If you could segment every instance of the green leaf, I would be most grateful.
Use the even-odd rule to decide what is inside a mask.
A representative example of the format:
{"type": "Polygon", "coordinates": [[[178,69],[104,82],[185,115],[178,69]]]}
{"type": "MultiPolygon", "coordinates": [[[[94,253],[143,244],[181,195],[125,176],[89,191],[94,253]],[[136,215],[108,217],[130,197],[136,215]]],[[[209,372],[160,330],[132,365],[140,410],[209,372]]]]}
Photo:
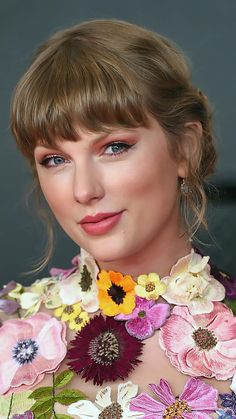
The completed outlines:
{"type": "Polygon", "coordinates": [[[30,394],[29,398],[32,398],[36,400],[44,398],[48,396],[52,397],[53,395],[53,388],[51,387],[42,387],[35,390],[30,394]]]}
{"type": "Polygon", "coordinates": [[[54,403],[54,398],[52,397],[46,397],[40,400],[37,400],[31,408],[31,409],[36,416],[41,415],[47,413],[50,409],[52,410],[54,403]]]}
{"type": "Polygon", "coordinates": [[[57,394],[54,400],[66,406],[79,400],[86,399],[86,395],[78,390],[71,390],[67,389],[69,390],[64,390],[57,394]]]}
{"type": "Polygon", "coordinates": [[[225,301],[227,306],[233,311],[234,316],[236,316],[236,299],[232,300],[228,300],[228,299],[225,301]]]}
{"type": "Polygon", "coordinates": [[[35,418],[36,419],[51,419],[53,413],[53,409],[51,409],[46,412],[47,413],[39,414],[34,416],[35,418]]]}
{"type": "Polygon", "coordinates": [[[65,414],[61,414],[55,413],[57,414],[53,416],[53,419],[74,419],[70,416],[65,414]]]}
{"type": "Polygon", "coordinates": [[[72,379],[74,375],[74,373],[73,372],[69,370],[64,370],[66,371],[61,372],[56,378],[54,383],[55,387],[59,388],[63,387],[69,383],[72,379]]]}

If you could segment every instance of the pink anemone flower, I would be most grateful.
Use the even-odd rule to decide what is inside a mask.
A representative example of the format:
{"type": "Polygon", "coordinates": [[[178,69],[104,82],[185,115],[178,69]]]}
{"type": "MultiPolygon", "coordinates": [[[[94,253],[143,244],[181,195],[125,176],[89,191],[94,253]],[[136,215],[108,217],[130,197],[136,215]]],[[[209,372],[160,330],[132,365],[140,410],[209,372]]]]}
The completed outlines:
{"type": "Polygon", "coordinates": [[[44,313],[39,313],[27,319],[15,319],[5,321],[0,330],[0,345],[1,351],[0,374],[0,394],[7,395],[18,391],[27,390],[34,386],[43,380],[46,372],[55,372],[66,355],[67,350],[67,346],[65,338],[66,330],[65,324],[50,316],[44,313]]]}
{"type": "Polygon", "coordinates": [[[210,414],[216,411],[218,394],[217,390],[200,380],[195,378],[190,378],[185,385],[182,393],[177,397],[174,396],[170,387],[167,381],[163,379],[160,380],[160,385],[151,384],[150,386],[152,390],[156,395],[160,401],[157,401],[147,394],[142,393],[130,401],[130,411],[137,411],[144,413],[144,418],[147,419],[176,418],[193,419],[209,419],[211,418],[210,414]]]}
{"type": "Polygon", "coordinates": [[[191,315],[187,307],[175,306],[170,317],[161,329],[159,337],[160,345],[174,366],[183,373],[192,376],[202,376],[210,378],[214,377],[219,380],[225,380],[232,377],[236,371],[236,318],[227,306],[219,302],[215,302],[213,312],[196,315],[191,315]]]}

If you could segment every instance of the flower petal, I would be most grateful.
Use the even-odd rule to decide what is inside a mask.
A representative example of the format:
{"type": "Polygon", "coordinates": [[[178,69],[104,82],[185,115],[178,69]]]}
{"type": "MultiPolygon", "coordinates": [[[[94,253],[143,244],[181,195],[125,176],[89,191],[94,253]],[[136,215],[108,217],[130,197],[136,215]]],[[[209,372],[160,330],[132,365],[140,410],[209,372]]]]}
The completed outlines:
{"type": "Polygon", "coordinates": [[[36,305],[38,302],[40,298],[40,294],[38,293],[28,292],[24,292],[20,297],[20,304],[23,309],[28,309],[34,305],[36,305]]]}
{"type": "Polygon", "coordinates": [[[10,315],[16,312],[19,307],[20,309],[20,305],[16,302],[12,300],[6,299],[0,299],[0,310],[1,310],[5,313],[9,315],[10,315]]]}
{"type": "Polygon", "coordinates": [[[39,345],[41,355],[47,360],[54,360],[58,364],[59,360],[63,360],[66,354],[66,343],[62,335],[65,330],[65,325],[61,322],[54,318],[52,318],[46,323],[40,332],[37,338],[37,341],[39,345]]]}
{"type": "Polygon", "coordinates": [[[175,398],[169,384],[166,380],[162,379],[160,381],[160,385],[158,386],[154,384],[151,384],[150,386],[153,391],[158,397],[165,406],[167,406],[174,403],[175,402],[175,398]]]}
{"type": "Polygon", "coordinates": [[[184,348],[185,346],[186,350],[191,348],[194,346],[194,342],[192,336],[194,329],[190,323],[186,321],[182,318],[173,314],[172,314],[161,329],[159,336],[159,340],[162,348],[172,352],[177,353],[184,348]],[[181,330],[181,333],[178,332],[181,330]]]}
{"type": "Polygon", "coordinates": [[[147,292],[144,287],[140,285],[136,285],[135,288],[135,292],[139,297],[144,298],[147,296],[147,292]]]}
{"type": "Polygon", "coordinates": [[[212,301],[210,301],[205,298],[203,298],[199,297],[199,298],[191,300],[191,301],[187,303],[187,305],[191,314],[194,315],[198,315],[212,312],[214,308],[212,301]]]}
{"type": "Polygon", "coordinates": [[[127,321],[125,326],[127,331],[130,335],[135,337],[138,339],[142,340],[152,336],[153,333],[153,329],[152,325],[150,321],[147,317],[142,317],[144,318],[137,317],[137,318],[130,320],[127,321]]]}
{"type": "MultiPolygon", "coordinates": [[[[229,358],[224,357],[218,350],[216,350],[212,351],[204,352],[202,356],[202,361],[206,367],[212,371],[213,373],[212,375],[216,377],[217,379],[221,380],[225,380],[232,377],[232,376],[235,371],[236,360],[236,356],[229,358]]],[[[234,344],[234,354],[236,351],[235,345],[234,344]]]]}
{"type": "Polygon", "coordinates": [[[185,385],[184,389],[180,396],[179,395],[180,400],[185,400],[190,407],[194,410],[203,411],[215,411],[217,408],[218,391],[209,385],[203,382],[202,380],[194,378],[190,378],[185,385]]]}
{"type": "Polygon", "coordinates": [[[167,304],[156,304],[147,311],[147,316],[151,323],[153,328],[155,329],[159,329],[165,322],[170,313],[170,306],[167,304]]]}
{"type": "Polygon", "coordinates": [[[203,360],[205,352],[200,350],[196,348],[194,348],[186,353],[186,361],[187,367],[189,367],[192,372],[192,374],[190,375],[209,377],[209,378],[213,376],[212,370],[211,366],[209,369],[208,367],[203,360]]]}
{"type": "Polygon", "coordinates": [[[16,373],[19,366],[13,359],[9,359],[9,360],[3,363],[1,360],[0,375],[0,394],[5,394],[9,389],[11,385],[13,379],[16,373]]]}
{"type": "Polygon", "coordinates": [[[98,391],[95,401],[100,407],[105,408],[110,405],[112,401],[111,398],[111,388],[112,387],[108,386],[98,391]]]}
{"type": "Polygon", "coordinates": [[[107,271],[103,270],[101,270],[101,271],[98,275],[97,285],[99,289],[105,291],[110,288],[112,284],[109,273],[107,271]]]}
{"type": "Polygon", "coordinates": [[[126,294],[123,300],[123,303],[118,306],[119,308],[118,307],[119,312],[123,313],[124,314],[130,314],[133,310],[135,307],[135,297],[134,293],[130,292],[126,294]]]}
{"type": "Polygon", "coordinates": [[[81,301],[81,289],[78,283],[78,275],[74,276],[72,276],[66,279],[67,280],[62,280],[60,284],[60,288],[59,295],[63,304],[70,305],[74,304],[80,301],[81,301]]]}
{"type": "Polygon", "coordinates": [[[136,283],[132,278],[130,275],[125,275],[120,282],[120,286],[122,286],[122,287],[126,293],[133,291],[134,293],[134,288],[136,284],[136,283]]]}
{"type": "Polygon", "coordinates": [[[102,412],[90,401],[86,400],[82,400],[75,403],[73,403],[68,407],[67,411],[70,415],[77,416],[81,419],[89,419],[93,418],[94,419],[98,419],[99,415],[102,412]]]}
{"type": "Polygon", "coordinates": [[[138,385],[134,384],[130,381],[118,385],[118,388],[117,401],[122,407],[127,405],[128,402],[137,395],[138,391],[138,385]]]}
{"type": "Polygon", "coordinates": [[[236,394],[236,372],[233,377],[232,382],[230,387],[232,391],[236,394]]]}
{"type": "Polygon", "coordinates": [[[14,281],[10,281],[10,282],[3,286],[3,287],[0,291],[0,297],[2,297],[6,295],[11,291],[15,289],[17,287],[17,283],[14,281]]]}
{"type": "MultiPolygon", "coordinates": [[[[163,418],[163,413],[166,407],[166,406],[159,402],[155,400],[150,396],[148,394],[142,393],[135,398],[131,400],[130,405],[130,410],[133,411],[138,411],[146,414],[155,413],[155,416],[152,417],[156,419],[163,418]]],[[[145,418],[148,417],[145,414],[145,418]]]]}
{"type": "Polygon", "coordinates": [[[223,312],[224,313],[219,313],[208,327],[209,330],[213,331],[217,338],[222,341],[226,341],[236,339],[236,317],[233,317],[231,313],[227,314],[223,312]]]}

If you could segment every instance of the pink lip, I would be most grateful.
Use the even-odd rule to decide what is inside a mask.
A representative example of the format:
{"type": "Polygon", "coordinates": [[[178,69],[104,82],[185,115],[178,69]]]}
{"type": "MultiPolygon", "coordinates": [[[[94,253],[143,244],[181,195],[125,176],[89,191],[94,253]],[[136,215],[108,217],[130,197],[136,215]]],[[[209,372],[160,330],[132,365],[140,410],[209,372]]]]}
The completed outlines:
{"type": "Polygon", "coordinates": [[[122,211],[118,213],[100,213],[95,215],[97,216],[87,216],[83,218],[80,222],[81,227],[82,227],[85,232],[91,235],[99,235],[104,234],[114,227],[117,224],[121,217],[123,211],[122,211]]]}

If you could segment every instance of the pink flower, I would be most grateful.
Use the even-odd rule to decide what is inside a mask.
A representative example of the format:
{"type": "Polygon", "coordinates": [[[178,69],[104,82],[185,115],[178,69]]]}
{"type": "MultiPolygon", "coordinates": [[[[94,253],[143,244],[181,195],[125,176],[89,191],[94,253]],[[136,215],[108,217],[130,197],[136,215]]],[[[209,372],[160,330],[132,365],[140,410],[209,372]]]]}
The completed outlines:
{"type": "Polygon", "coordinates": [[[171,362],[175,367],[183,373],[193,376],[215,377],[219,380],[225,380],[233,376],[236,371],[236,317],[234,317],[230,309],[220,302],[215,302],[213,311],[211,313],[198,315],[191,315],[187,307],[183,307],[177,306],[173,308],[172,314],[161,329],[159,338],[161,347],[165,351],[171,362]]]}
{"type": "Polygon", "coordinates": [[[130,410],[135,411],[144,412],[144,419],[157,419],[167,417],[193,419],[206,419],[211,417],[210,413],[215,412],[217,408],[217,402],[218,394],[217,390],[198,379],[194,378],[190,378],[186,383],[182,393],[177,397],[174,396],[168,382],[163,379],[160,380],[160,386],[153,384],[149,385],[155,394],[156,394],[160,401],[157,401],[147,394],[142,393],[130,401],[130,410]],[[177,415],[170,415],[175,411],[177,415]]]}
{"type": "Polygon", "coordinates": [[[167,304],[157,304],[153,301],[149,301],[140,297],[136,297],[136,306],[132,313],[127,315],[120,314],[115,317],[116,320],[127,320],[125,324],[127,332],[131,335],[141,340],[145,339],[153,335],[154,331],[162,326],[166,320],[170,313],[170,306],[167,304]]]}
{"type": "Polygon", "coordinates": [[[1,351],[0,374],[0,394],[5,395],[10,393],[29,389],[43,380],[45,373],[56,371],[67,352],[65,336],[66,330],[65,324],[50,316],[44,313],[40,313],[26,319],[6,320],[0,329],[0,345],[1,351]]]}

